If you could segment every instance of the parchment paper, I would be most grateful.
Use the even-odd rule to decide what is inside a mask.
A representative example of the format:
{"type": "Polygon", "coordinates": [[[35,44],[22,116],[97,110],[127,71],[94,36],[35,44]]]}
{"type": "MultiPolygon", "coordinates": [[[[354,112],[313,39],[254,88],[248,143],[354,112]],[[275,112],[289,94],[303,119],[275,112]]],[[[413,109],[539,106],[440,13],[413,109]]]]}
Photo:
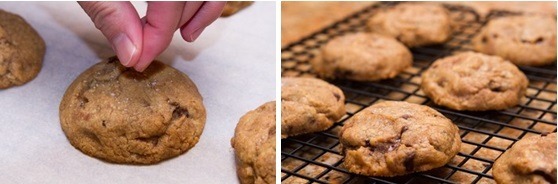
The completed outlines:
{"type": "MultiPolygon", "coordinates": [[[[234,161],[234,153],[230,145],[235,126],[242,115],[264,103],[275,99],[275,2],[256,2],[250,7],[229,18],[221,18],[205,30],[195,43],[185,43],[177,32],[170,47],[158,58],[185,73],[197,84],[207,110],[207,122],[199,143],[183,155],[156,165],[144,166],[119,165],[107,163],[83,154],[69,144],[61,129],[59,122],[59,104],[66,89],[79,74],[92,65],[104,58],[115,55],[105,39],[78,5],[74,2],[0,2],[0,8],[21,15],[39,32],[46,42],[47,49],[42,70],[34,80],[22,86],[0,91],[0,183],[237,183],[234,161]]],[[[143,2],[134,2],[142,17],[145,13],[147,4],[143,2]]]]}

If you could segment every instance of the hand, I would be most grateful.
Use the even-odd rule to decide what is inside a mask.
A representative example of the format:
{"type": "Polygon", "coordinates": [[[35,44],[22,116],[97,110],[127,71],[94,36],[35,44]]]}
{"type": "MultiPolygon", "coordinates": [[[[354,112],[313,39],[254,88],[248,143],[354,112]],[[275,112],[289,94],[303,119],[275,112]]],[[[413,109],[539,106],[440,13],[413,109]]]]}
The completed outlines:
{"type": "Polygon", "coordinates": [[[219,17],[226,2],[209,2],[200,1],[196,2],[148,2],[148,4],[146,16],[140,19],[138,13],[130,2],[78,2],[79,4],[89,16],[96,26],[110,42],[119,59],[124,66],[133,67],[138,71],[143,71],[153,60],[157,56],[165,50],[171,42],[174,32],[179,29],[184,40],[190,42],[195,41],[207,26],[219,17]]]}

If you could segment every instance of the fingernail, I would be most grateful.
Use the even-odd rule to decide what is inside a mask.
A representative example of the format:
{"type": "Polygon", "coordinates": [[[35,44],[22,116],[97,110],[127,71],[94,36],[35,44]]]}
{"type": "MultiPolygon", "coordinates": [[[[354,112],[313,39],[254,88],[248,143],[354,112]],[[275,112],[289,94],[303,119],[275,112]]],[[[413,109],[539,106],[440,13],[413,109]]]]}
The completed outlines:
{"type": "Polygon", "coordinates": [[[131,60],[136,53],[137,49],[135,45],[132,42],[127,35],[123,34],[119,34],[113,39],[112,46],[116,53],[122,65],[129,67],[130,66],[128,66],[131,60]]]}
{"type": "Polygon", "coordinates": [[[195,31],[191,34],[190,39],[192,42],[196,40],[201,34],[204,30],[206,28],[201,28],[195,31]]]}

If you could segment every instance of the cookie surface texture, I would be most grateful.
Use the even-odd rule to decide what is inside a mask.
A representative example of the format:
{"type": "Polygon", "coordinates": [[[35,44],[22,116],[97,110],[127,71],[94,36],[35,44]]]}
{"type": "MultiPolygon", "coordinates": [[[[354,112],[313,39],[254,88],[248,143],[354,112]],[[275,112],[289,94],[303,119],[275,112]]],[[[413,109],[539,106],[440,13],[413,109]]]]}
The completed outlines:
{"type": "Polygon", "coordinates": [[[412,56],[410,51],[402,44],[395,39],[377,34],[367,33],[352,33],[334,38],[321,48],[320,52],[315,58],[311,60],[311,64],[315,72],[320,76],[326,78],[333,78],[348,79],[360,81],[375,81],[385,79],[392,78],[407,68],[411,66],[412,62],[412,56]]]}
{"type": "Polygon", "coordinates": [[[509,149],[500,156],[495,162],[493,167],[493,171],[494,178],[497,183],[526,183],[549,184],[556,183],[557,168],[556,157],[557,142],[556,141],[556,133],[552,133],[550,134],[536,135],[519,140],[509,149]]]}
{"type": "Polygon", "coordinates": [[[344,103],[345,97],[342,91],[338,88],[320,79],[310,78],[282,78],[281,83],[282,114],[281,121],[281,137],[284,138],[297,135],[315,132],[324,131],[330,127],[345,114],[345,105],[344,103]]]}
{"type": "Polygon", "coordinates": [[[488,22],[488,23],[473,40],[474,49],[479,52],[491,55],[496,55],[512,62],[517,65],[537,66],[546,65],[556,62],[557,53],[556,50],[556,19],[550,16],[534,15],[525,15],[521,16],[513,16],[496,18],[488,22]]]}
{"type": "Polygon", "coordinates": [[[449,39],[452,32],[451,29],[451,20],[448,12],[442,5],[427,3],[403,3],[393,7],[383,10],[374,15],[368,20],[367,25],[370,31],[376,33],[388,36],[395,38],[409,47],[413,47],[445,43],[449,39]]]}
{"type": "Polygon", "coordinates": [[[42,66],[43,58],[45,54],[46,48],[45,42],[35,30],[20,16],[1,10],[0,11],[0,89],[21,85],[34,79],[38,74],[42,66]]]}
{"type": "Polygon", "coordinates": [[[234,136],[231,140],[231,144],[235,151],[237,167],[237,174],[241,184],[268,184],[275,183],[275,168],[276,134],[276,105],[275,100],[264,104],[256,109],[249,112],[242,117],[241,118],[235,130],[234,136]]]}
{"type": "Polygon", "coordinates": [[[136,164],[151,164],[180,155],[194,146],[198,141],[202,133],[206,119],[206,114],[202,99],[195,84],[183,73],[158,61],[154,61],[143,73],[137,72],[132,68],[126,68],[114,57],[94,65],[78,76],[68,88],[60,105],[60,116],[62,128],[71,144],[85,154],[113,163],[136,164]]]}
{"type": "Polygon", "coordinates": [[[339,138],[343,148],[344,160],[343,165],[349,172],[370,176],[378,176],[387,177],[398,176],[416,172],[425,171],[443,166],[451,160],[459,151],[461,143],[458,127],[440,113],[426,106],[404,102],[384,101],[373,105],[361,111],[346,121],[339,134],[339,138]]]}
{"type": "Polygon", "coordinates": [[[525,93],[529,82],[526,76],[514,65],[510,62],[496,56],[489,56],[484,54],[471,52],[466,52],[443,58],[436,61],[422,74],[421,90],[437,104],[456,110],[481,111],[490,110],[500,110],[512,107],[518,104],[525,93]]]}

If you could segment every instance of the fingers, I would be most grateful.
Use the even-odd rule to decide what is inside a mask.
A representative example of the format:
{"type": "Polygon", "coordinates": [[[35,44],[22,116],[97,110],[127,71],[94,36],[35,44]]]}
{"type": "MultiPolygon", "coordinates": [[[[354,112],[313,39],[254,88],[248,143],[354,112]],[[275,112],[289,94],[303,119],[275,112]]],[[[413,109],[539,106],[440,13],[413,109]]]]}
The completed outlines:
{"type": "Polygon", "coordinates": [[[141,23],[138,14],[130,2],[79,2],[79,4],[89,16],[96,26],[110,42],[120,61],[125,66],[133,66],[138,60],[142,51],[142,35],[143,35],[141,23]]]}
{"type": "Polygon", "coordinates": [[[201,1],[189,1],[185,4],[181,19],[179,23],[179,26],[175,29],[178,29],[184,25],[186,23],[193,17],[203,4],[205,2],[201,1]]]}
{"type": "Polygon", "coordinates": [[[220,16],[223,9],[226,3],[227,2],[204,2],[203,4],[193,17],[181,28],[181,34],[184,40],[191,42],[195,41],[201,34],[206,27],[208,26],[220,16]]]}
{"type": "Polygon", "coordinates": [[[171,41],[174,33],[179,25],[179,23],[184,7],[185,2],[149,2],[145,19],[145,23],[143,29],[143,46],[141,55],[139,60],[134,67],[137,71],[143,71],[153,60],[157,56],[167,48],[171,41]]]}

